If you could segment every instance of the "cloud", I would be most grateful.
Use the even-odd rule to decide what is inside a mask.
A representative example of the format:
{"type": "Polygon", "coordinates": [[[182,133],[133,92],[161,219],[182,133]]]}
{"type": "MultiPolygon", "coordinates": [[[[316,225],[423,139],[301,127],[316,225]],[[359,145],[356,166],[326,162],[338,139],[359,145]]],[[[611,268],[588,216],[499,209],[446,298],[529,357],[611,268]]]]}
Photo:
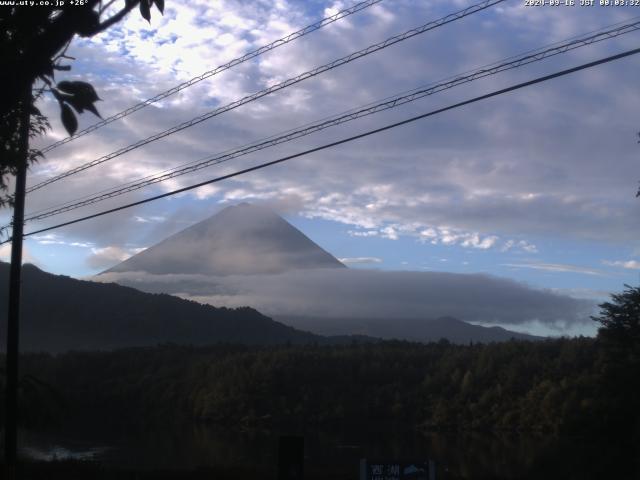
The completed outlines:
{"type": "Polygon", "coordinates": [[[93,247],[93,243],[85,242],[71,242],[67,244],[75,247],[87,248],[91,248],[93,247]]]}
{"type": "MultiPolygon", "coordinates": [[[[283,167],[262,170],[211,187],[67,227],[63,236],[41,238],[53,249],[63,241],[79,246],[109,245],[128,253],[128,244],[149,245],[216,212],[220,204],[246,198],[291,205],[289,212],[343,223],[353,237],[413,238],[426,244],[484,251],[536,254],[539,245],[588,242],[637,248],[640,229],[638,221],[636,128],[640,101],[636,91],[638,58],[632,58],[444,114],[392,131],[294,160],[283,167]],[[135,220],[166,217],[165,223],[135,220]]],[[[433,31],[245,106],[30,194],[28,208],[32,212],[226,150],[407,90],[541,46],[542,40],[552,42],[628,18],[630,10],[603,8],[537,9],[515,2],[433,31]]],[[[325,9],[341,8],[346,2],[259,2],[198,0],[175,6],[168,2],[165,17],[155,14],[150,26],[135,13],[97,38],[75,41],[69,53],[79,59],[61,79],[92,81],[103,99],[100,111],[105,117],[318,19],[325,9]]],[[[464,2],[399,2],[390,10],[383,3],[195,86],[53,151],[30,172],[29,182],[36,182],[154,134],[276,82],[462,7],[464,2]]],[[[35,229],[188,185],[353,135],[511,84],[631,47],[634,39],[629,35],[457,88],[386,113],[369,117],[246,157],[28,226],[35,229]]],[[[50,97],[40,105],[54,125],[50,138],[33,142],[41,147],[62,136],[58,105],[50,97]]],[[[543,259],[536,266],[512,261],[517,267],[567,273],[567,268],[543,259]]],[[[80,115],[81,127],[94,122],[89,115],[80,115]]],[[[594,275],[595,269],[581,267],[583,273],[594,275]]],[[[9,221],[7,210],[0,217],[9,221]]]]}
{"type": "Polygon", "coordinates": [[[596,336],[599,325],[589,318],[585,318],[581,321],[571,322],[560,321],[556,322],[541,322],[537,320],[530,321],[520,324],[483,324],[488,327],[497,326],[516,332],[548,337],[553,337],[592,336],[596,336]]]}
{"type": "Polygon", "coordinates": [[[618,267],[626,269],[635,270],[640,270],[640,261],[633,260],[623,261],[606,261],[606,260],[601,263],[609,266],[618,267]]]}
{"type": "MultiPolygon", "coordinates": [[[[30,250],[27,246],[23,245],[22,259],[22,263],[29,263],[33,264],[37,266],[40,265],[39,260],[32,255],[30,250]]],[[[0,260],[6,262],[11,262],[11,243],[6,243],[0,246],[0,260]]]]}
{"type": "Polygon", "coordinates": [[[42,245],[64,245],[67,243],[61,239],[59,235],[51,233],[53,234],[49,234],[37,236],[33,236],[33,239],[38,243],[42,245]]]}
{"type": "Polygon", "coordinates": [[[379,232],[375,230],[358,231],[350,230],[346,233],[351,236],[356,237],[371,237],[378,236],[379,232]]]}
{"type": "MultiPolygon", "coordinates": [[[[387,135],[297,161],[277,178],[265,171],[220,186],[220,190],[194,191],[196,200],[231,198],[239,191],[252,191],[257,198],[279,198],[278,192],[297,187],[301,192],[300,212],[377,231],[388,239],[410,234],[408,228],[417,222],[439,232],[437,240],[447,245],[464,244],[469,248],[484,248],[495,235],[504,241],[514,235],[538,234],[626,241],[636,239],[640,230],[631,220],[637,216],[633,170],[636,159],[633,119],[639,105],[633,94],[633,68],[621,63],[566,81],[442,115],[387,135]],[[601,159],[616,155],[617,169],[606,169],[601,159]],[[617,112],[612,120],[597,114],[605,106],[617,112]],[[598,88],[614,80],[619,89],[598,88]],[[522,131],[523,123],[537,126],[522,131]]],[[[51,198],[82,196],[97,185],[116,184],[229,148],[407,89],[538,46],[542,37],[552,41],[619,20],[622,14],[608,9],[572,9],[572,15],[516,5],[477,15],[479,22],[461,22],[428,33],[429,42],[409,41],[271,97],[127,155],[47,189],[47,196],[33,195],[32,207],[47,206],[51,198]]],[[[317,19],[323,11],[300,2],[246,2],[227,0],[214,4],[200,0],[176,7],[168,4],[165,16],[154,15],[150,26],[136,14],[96,38],[74,42],[72,53],[80,59],[71,74],[93,81],[104,99],[103,113],[108,115],[317,19]]],[[[342,55],[452,10],[450,1],[431,4],[400,3],[392,12],[383,5],[354,15],[243,66],[196,85],[155,106],[50,153],[34,174],[59,172],[168,127],[283,78],[342,55]]],[[[283,147],[268,151],[269,158],[310,147],[428,109],[433,102],[446,104],[567,63],[566,58],[511,72],[417,104],[300,140],[295,148],[283,147]]],[[[198,174],[158,185],[149,190],[165,191],[192,183],[198,174]]],[[[624,37],[592,47],[603,54],[629,42],[624,37]]],[[[55,124],[58,120],[55,102],[49,101],[45,108],[55,124]]],[[[326,2],[326,11],[344,6],[342,2],[326,2]]],[[[119,224],[118,229],[132,230],[131,222],[119,224]]],[[[54,134],[63,128],[56,123],[54,134]]]]}
{"type": "Polygon", "coordinates": [[[504,252],[515,250],[520,250],[524,252],[533,254],[534,253],[538,253],[538,249],[535,245],[523,240],[518,241],[514,240],[507,240],[503,245],[500,250],[504,252]]]}
{"type": "Polygon", "coordinates": [[[115,246],[109,246],[101,248],[91,248],[91,255],[86,258],[86,262],[89,267],[93,269],[99,269],[111,266],[115,263],[121,262],[138,252],[126,250],[115,246]]]}
{"type": "Polygon", "coordinates": [[[351,264],[371,264],[382,263],[383,261],[382,259],[375,257],[354,257],[352,258],[339,258],[338,260],[343,263],[348,265],[351,264]]]}
{"type": "Polygon", "coordinates": [[[75,247],[86,248],[91,248],[95,245],[91,242],[71,241],[66,240],[64,236],[60,234],[53,233],[49,233],[44,235],[35,235],[31,237],[34,241],[41,245],[49,246],[50,245],[66,245],[75,247]]]}
{"type": "Polygon", "coordinates": [[[0,245],[0,259],[3,261],[10,261],[11,251],[11,244],[9,243],[5,243],[7,244],[0,245]]]}
{"type": "Polygon", "coordinates": [[[160,222],[164,222],[166,220],[165,217],[161,216],[150,216],[146,217],[135,215],[133,218],[135,222],[142,223],[160,222]]]}
{"type": "Polygon", "coordinates": [[[490,248],[494,246],[498,240],[498,236],[492,236],[486,237],[481,240],[478,234],[473,234],[462,240],[461,245],[464,247],[470,247],[485,250],[490,248]]]}
{"type": "Polygon", "coordinates": [[[598,270],[574,265],[550,263],[522,263],[518,264],[506,263],[501,265],[503,266],[513,268],[523,268],[566,273],[575,273],[589,275],[605,275],[604,273],[598,270]]]}
{"type": "MultiPolygon", "coordinates": [[[[378,237],[396,241],[401,236],[415,237],[419,242],[437,245],[453,246],[457,245],[464,248],[472,249],[487,250],[498,247],[500,240],[499,236],[491,235],[482,237],[478,232],[465,232],[448,227],[440,227],[428,226],[418,222],[413,222],[409,224],[394,224],[381,227],[377,230],[348,230],[348,234],[353,237],[378,237]]],[[[500,250],[505,251],[515,248],[531,253],[537,252],[536,246],[524,241],[516,242],[509,239],[500,250]]],[[[329,218],[324,215],[317,215],[322,218],[329,218]]],[[[314,214],[308,214],[309,217],[314,218],[314,214]]],[[[341,221],[334,217],[328,219],[341,221]]],[[[367,223],[375,223],[375,219],[367,223]]]]}
{"type": "Polygon", "coordinates": [[[611,295],[611,291],[602,290],[598,289],[586,288],[557,288],[551,290],[561,295],[566,295],[578,299],[587,299],[593,301],[599,302],[604,301],[609,299],[611,295]]]}
{"type": "Polygon", "coordinates": [[[534,321],[550,324],[583,322],[593,310],[593,302],[578,300],[549,291],[535,289],[511,280],[480,274],[459,274],[439,272],[420,272],[335,269],[318,269],[314,270],[297,270],[275,275],[234,275],[219,277],[179,274],[153,275],[142,272],[109,273],[94,277],[96,281],[115,282],[152,292],[165,292],[218,306],[236,307],[249,305],[273,317],[294,316],[327,318],[384,319],[391,321],[395,318],[420,319],[450,316],[471,322],[505,324],[523,324],[534,321]]]}

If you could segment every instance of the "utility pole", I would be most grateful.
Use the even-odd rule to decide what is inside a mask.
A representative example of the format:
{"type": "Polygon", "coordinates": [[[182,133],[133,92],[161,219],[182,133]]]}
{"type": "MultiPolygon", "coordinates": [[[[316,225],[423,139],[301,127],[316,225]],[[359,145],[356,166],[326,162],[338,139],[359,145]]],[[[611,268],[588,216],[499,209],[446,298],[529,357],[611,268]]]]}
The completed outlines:
{"type": "Polygon", "coordinates": [[[21,285],[23,233],[27,165],[29,152],[29,132],[31,97],[31,84],[24,93],[19,112],[20,118],[19,131],[20,139],[19,162],[15,180],[14,206],[9,290],[7,333],[6,370],[5,461],[7,469],[7,479],[14,480],[17,476],[17,428],[18,406],[18,377],[19,329],[21,285]]]}

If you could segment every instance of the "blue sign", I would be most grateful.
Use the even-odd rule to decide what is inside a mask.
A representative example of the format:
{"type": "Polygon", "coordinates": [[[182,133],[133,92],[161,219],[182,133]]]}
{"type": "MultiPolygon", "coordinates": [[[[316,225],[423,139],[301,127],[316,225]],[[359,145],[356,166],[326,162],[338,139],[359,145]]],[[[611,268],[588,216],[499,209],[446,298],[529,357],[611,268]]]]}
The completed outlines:
{"type": "Polygon", "coordinates": [[[434,461],[408,462],[375,461],[363,459],[360,465],[360,480],[436,480],[435,469],[434,461]]]}

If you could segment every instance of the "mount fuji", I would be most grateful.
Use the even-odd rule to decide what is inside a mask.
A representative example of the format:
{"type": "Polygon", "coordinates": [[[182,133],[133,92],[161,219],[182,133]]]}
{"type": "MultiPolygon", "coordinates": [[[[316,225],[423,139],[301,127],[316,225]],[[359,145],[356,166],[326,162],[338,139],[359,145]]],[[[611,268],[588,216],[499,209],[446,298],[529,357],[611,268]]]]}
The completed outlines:
{"type": "Polygon", "coordinates": [[[371,337],[405,339],[415,341],[432,341],[445,338],[455,342],[507,340],[511,338],[539,338],[495,327],[490,328],[467,322],[482,323],[488,319],[498,319],[491,323],[516,323],[508,320],[525,315],[533,319],[554,315],[559,311],[575,310],[577,304],[573,299],[533,289],[509,280],[478,274],[455,274],[444,272],[393,272],[374,270],[350,269],[274,212],[264,207],[244,203],[226,208],[211,217],[173,235],[96,276],[94,281],[114,282],[151,293],[165,293],[219,307],[252,307],[278,321],[322,335],[363,335],[371,337]]]}
{"type": "Polygon", "coordinates": [[[276,274],[292,270],[325,268],[333,269],[347,267],[279,216],[267,208],[244,203],[228,207],[211,217],[171,236],[103,273],[135,271],[153,274],[194,274],[215,276],[267,274],[276,274]]]}

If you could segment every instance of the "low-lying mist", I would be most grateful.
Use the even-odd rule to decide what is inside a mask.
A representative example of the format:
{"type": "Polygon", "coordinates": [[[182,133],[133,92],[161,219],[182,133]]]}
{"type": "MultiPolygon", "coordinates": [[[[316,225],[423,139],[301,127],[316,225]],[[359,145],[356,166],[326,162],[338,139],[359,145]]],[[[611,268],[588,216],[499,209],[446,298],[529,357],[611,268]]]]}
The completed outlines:
{"type": "Polygon", "coordinates": [[[362,320],[403,319],[429,319],[447,316],[474,323],[495,325],[524,326],[533,323],[559,329],[591,324],[589,317],[595,306],[591,301],[575,299],[546,290],[538,290],[512,280],[481,274],[462,274],[439,272],[417,272],[335,269],[315,269],[311,270],[296,270],[278,274],[213,276],[181,274],[151,274],[144,272],[123,272],[103,274],[93,279],[102,282],[114,282],[154,293],[168,293],[211,305],[233,307],[250,306],[274,318],[295,317],[362,320]]]}

